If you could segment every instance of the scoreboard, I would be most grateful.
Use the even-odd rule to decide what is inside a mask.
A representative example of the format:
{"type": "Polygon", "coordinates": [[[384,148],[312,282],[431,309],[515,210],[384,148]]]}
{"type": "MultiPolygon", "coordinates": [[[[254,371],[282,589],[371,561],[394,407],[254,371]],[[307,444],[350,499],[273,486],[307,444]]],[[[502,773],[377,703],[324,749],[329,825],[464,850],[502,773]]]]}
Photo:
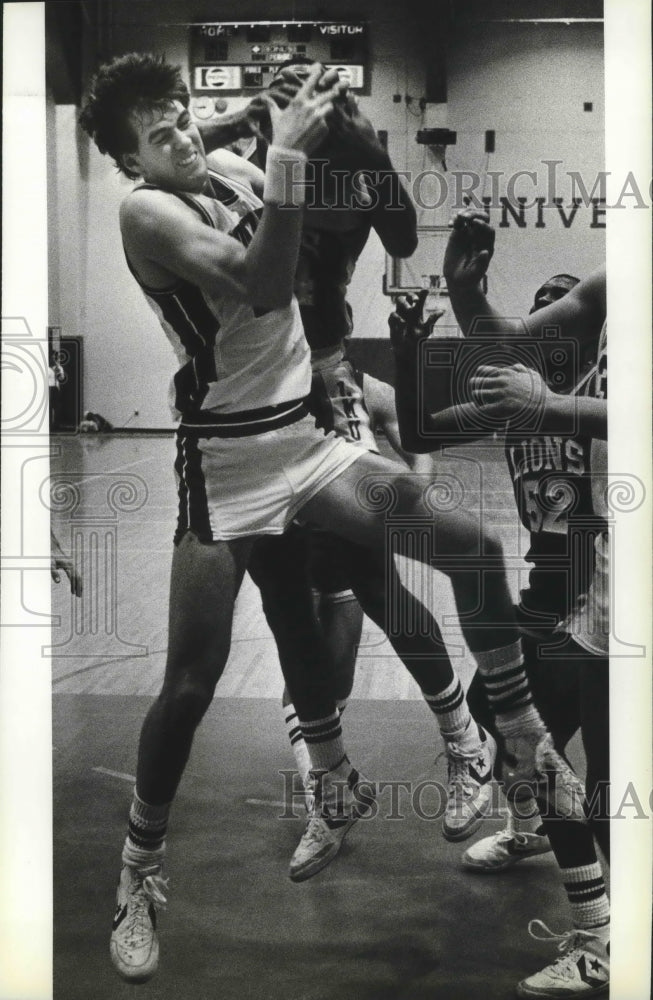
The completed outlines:
{"type": "Polygon", "coordinates": [[[293,58],[306,57],[337,69],[352,90],[361,94],[369,94],[368,41],[368,23],[360,21],[240,21],[190,24],[190,84],[192,94],[198,97],[233,96],[249,96],[269,85],[279,65],[293,58]]]}

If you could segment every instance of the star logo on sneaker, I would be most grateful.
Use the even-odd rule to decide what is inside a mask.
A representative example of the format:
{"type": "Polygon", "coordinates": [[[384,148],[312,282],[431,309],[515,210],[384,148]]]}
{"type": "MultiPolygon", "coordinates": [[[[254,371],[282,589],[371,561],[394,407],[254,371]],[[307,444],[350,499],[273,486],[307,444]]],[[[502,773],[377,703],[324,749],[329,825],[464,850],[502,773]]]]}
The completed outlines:
{"type": "Polygon", "coordinates": [[[470,763],[469,768],[469,773],[472,778],[481,785],[485,784],[488,778],[488,772],[485,760],[480,757],[480,761],[474,762],[478,764],[478,769],[470,763]]]}
{"type": "Polygon", "coordinates": [[[580,979],[590,987],[595,987],[603,985],[606,980],[606,972],[601,963],[595,958],[589,962],[587,955],[583,954],[578,960],[577,965],[580,979]]]}
{"type": "Polygon", "coordinates": [[[112,927],[114,931],[118,928],[124,919],[127,913],[127,905],[120,906],[120,904],[118,904],[113,920],[112,927]]]}

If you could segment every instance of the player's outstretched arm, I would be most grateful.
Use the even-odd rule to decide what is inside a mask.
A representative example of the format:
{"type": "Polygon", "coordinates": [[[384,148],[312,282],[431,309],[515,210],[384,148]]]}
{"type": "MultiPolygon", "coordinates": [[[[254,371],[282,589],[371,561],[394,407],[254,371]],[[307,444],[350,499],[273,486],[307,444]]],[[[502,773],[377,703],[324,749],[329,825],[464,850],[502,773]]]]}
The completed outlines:
{"type": "Polygon", "coordinates": [[[598,346],[599,335],[606,316],[606,271],[603,265],[580,282],[560,299],[526,317],[523,322],[527,333],[535,337],[541,337],[543,328],[558,327],[562,339],[574,339],[581,345],[594,343],[598,346]]]}
{"type": "Polygon", "coordinates": [[[498,338],[515,335],[522,330],[505,321],[488,301],[480,284],[486,274],[494,252],[495,233],[486,214],[472,209],[467,209],[456,214],[445,252],[443,270],[452,307],[463,336],[467,336],[478,319],[483,318],[484,332],[496,330],[498,338]]]}
{"type": "Polygon", "coordinates": [[[597,341],[606,312],[605,269],[600,268],[578,284],[565,296],[519,321],[511,320],[501,316],[488,300],[482,290],[481,281],[487,271],[494,252],[494,229],[489,225],[488,216],[475,210],[468,209],[457,214],[453,221],[451,234],[446,248],[443,269],[452,306],[464,336],[468,335],[476,320],[483,319],[484,333],[495,330],[498,342],[517,336],[540,337],[543,328],[557,327],[562,338],[573,338],[580,344],[597,341]]]}
{"type": "Polygon", "coordinates": [[[393,256],[405,258],[413,254],[417,246],[417,220],[415,208],[408,192],[400,176],[396,171],[386,150],[381,143],[370,120],[361,112],[355,97],[347,95],[346,101],[336,104],[330,124],[330,130],[345,167],[361,177],[369,198],[369,204],[360,210],[370,212],[373,227],[379,236],[386,252],[393,256]]]}
{"type": "Polygon", "coordinates": [[[480,405],[480,411],[493,418],[499,418],[510,421],[510,430],[518,430],[521,423],[532,423],[536,417],[539,433],[564,433],[568,435],[572,426],[575,434],[594,438],[607,439],[607,400],[600,398],[555,393],[547,385],[539,373],[520,364],[503,367],[488,365],[481,365],[470,380],[470,388],[473,396],[480,405]]]}

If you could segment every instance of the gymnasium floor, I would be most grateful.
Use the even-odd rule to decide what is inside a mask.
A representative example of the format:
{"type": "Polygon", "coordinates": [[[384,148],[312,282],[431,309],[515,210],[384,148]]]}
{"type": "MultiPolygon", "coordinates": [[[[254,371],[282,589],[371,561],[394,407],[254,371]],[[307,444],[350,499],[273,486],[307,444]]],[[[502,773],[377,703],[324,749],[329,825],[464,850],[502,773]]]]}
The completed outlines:
{"type": "MultiPolygon", "coordinates": [[[[280,770],[293,768],[279,707],[282,684],[276,653],[252,583],[247,577],[238,600],[231,657],[212,706],[201,726],[172,813],[168,841],[169,906],[160,918],[161,964],[157,977],[137,990],[154,1000],[441,1000],[500,1000],[513,996],[516,982],[553,959],[555,950],[528,937],[527,922],[537,916],[557,931],[569,927],[563,890],[551,855],[527,861],[501,876],[469,875],[458,864],[464,846],[446,843],[441,835],[433,783],[446,777],[441,741],[416,687],[378,630],[366,621],[353,696],[344,718],[348,748],[356,765],[375,781],[409,781],[424,791],[417,804],[404,792],[393,807],[389,789],[381,794],[379,814],[352,829],[336,862],[307,883],[291,884],[286,868],[303,828],[300,816],[280,818],[292,809],[280,770]]],[[[63,583],[53,588],[53,673],[55,1000],[119,1000],[137,989],[118,980],[109,961],[108,940],[141,720],[162,678],[165,655],[168,576],[175,503],[171,435],[54,438],[54,527],[65,551],[74,537],[83,554],[85,597],[74,600],[63,583]]],[[[460,491],[465,506],[477,506],[482,484],[485,518],[501,529],[515,594],[525,536],[517,529],[511,488],[499,449],[464,449],[457,458],[442,458],[436,468],[446,486],[460,491]]],[[[404,563],[402,573],[434,603],[463,685],[471,679],[472,666],[454,622],[450,587],[442,575],[404,563]]],[[[501,827],[498,815],[474,839],[501,827]]],[[[583,767],[577,742],[571,756],[583,767]]]]}

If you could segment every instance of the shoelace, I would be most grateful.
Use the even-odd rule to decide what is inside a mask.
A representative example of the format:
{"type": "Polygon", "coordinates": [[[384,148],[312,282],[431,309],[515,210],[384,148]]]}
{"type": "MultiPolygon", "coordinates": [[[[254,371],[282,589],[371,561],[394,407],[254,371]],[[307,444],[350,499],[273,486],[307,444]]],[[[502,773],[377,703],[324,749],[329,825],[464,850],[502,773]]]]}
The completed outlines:
{"type": "Polygon", "coordinates": [[[305,832],[302,838],[304,843],[311,842],[319,843],[324,838],[327,828],[321,815],[315,813],[309,818],[305,832]]]}
{"type": "Polygon", "coordinates": [[[508,828],[504,828],[493,835],[492,839],[495,844],[499,844],[505,842],[507,843],[517,838],[520,834],[515,834],[511,832],[508,828]]]}
{"type": "Polygon", "coordinates": [[[542,920],[534,919],[529,922],[528,929],[529,935],[534,939],[540,941],[558,942],[558,951],[562,953],[553,965],[558,972],[568,976],[573,972],[578,956],[584,945],[591,941],[599,940],[599,936],[592,931],[575,928],[563,933],[554,933],[542,920]],[[544,931],[544,935],[535,933],[536,928],[544,931]]]}
{"type": "Polygon", "coordinates": [[[167,890],[169,880],[159,875],[148,875],[143,880],[143,890],[149,901],[153,903],[157,909],[165,910],[167,903],[167,899],[163,892],[167,890]]]}
{"type": "Polygon", "coordinates": [[[125,926],[126,936],[126,943],[134,947],[139,947],[151,932],[149,912],[149,905],[153,904],[157,910],[165,910],[167,900],[163,890],[167,890],[168,880],[159,875],[153,874],[147,875],[137,874],[130,887],[131,905],[128,909],[128,914],[125,926]]]}
{"type": "Polygon", "coordinates": [[[461,796],[466,799],[472,796],[477,784],[471,777],[469,773],[469,765],[480,753],[475,748],[474,752],[464,752],[456,743],[450,742],[446,750],[441,753],[436,760],[437,761],[442,754],[446,754],[448,771],[449,798],[455,798],[461,796]]]}

